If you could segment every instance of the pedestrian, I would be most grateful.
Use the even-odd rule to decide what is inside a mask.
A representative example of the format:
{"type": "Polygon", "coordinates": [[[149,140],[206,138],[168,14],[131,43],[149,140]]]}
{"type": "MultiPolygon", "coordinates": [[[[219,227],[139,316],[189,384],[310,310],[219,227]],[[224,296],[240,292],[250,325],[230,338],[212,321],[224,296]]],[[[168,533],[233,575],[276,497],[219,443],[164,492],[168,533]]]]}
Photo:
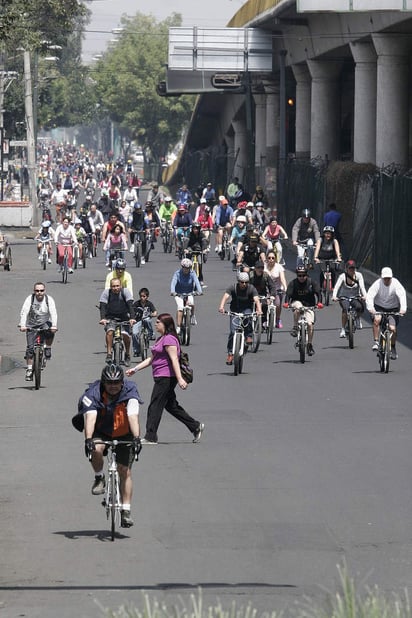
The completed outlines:
{"type": "Polygon", "coordinates": [[[147,416],[145,437],[141,440],[142,444],[158,445],[158,429],[164,409],[185,425],[194,436],[193,442],[198,442],[204,430],[205,425],[194,419],[186,412],[176,399],[175,389],[177,384],[184,391],[187,387],[187,383],[182,376],[179,363],[180,345],[173,318],[169,313],[161,313],[156,320],[155,327],[159,335],[151,349],[151,356],[126,371],[126,375],[129,376],[151,365],[154,383],[147,416]]]}
{"type": "Polygon", "coordinates": [[[19,327],[21,332],[26,332],[27,347],[26,348],[25,358],[27,363],[25,380],[30,382],[33,378],[33,367],[34,345],[37,336],[36,329],[41,329],[42,340],[46,345],[44,353],[46,359],[51,359],[51,348],[57,327],[57,313],[54,299],[46,294],[46,285],[42,282],[38,282],[34,284],[33,293],[26,298],[23,304],[21,311],[19,327]]]}

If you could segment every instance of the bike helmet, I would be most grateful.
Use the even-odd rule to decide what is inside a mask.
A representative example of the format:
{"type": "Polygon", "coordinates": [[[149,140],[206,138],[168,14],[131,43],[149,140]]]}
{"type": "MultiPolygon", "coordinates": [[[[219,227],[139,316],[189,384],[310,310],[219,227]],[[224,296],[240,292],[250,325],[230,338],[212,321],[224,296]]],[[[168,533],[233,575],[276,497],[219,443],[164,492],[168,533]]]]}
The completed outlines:
{"type": "Polygon", "coordinates": [[[50,227],[51,223],[49,220],[44,221],[42,223],[42,227],[46,227],[46,228],[50,227]]]}
{"type": "Polygon", "coordinates": [[[179,203],[178,208],[179,211],[186,211],[186,207],[185,204],[181,203],[179,203]]]}
{"type": "Polygon", "coordinates": [[[239,274],[238,272],[237,278],[238,282],[249,282],[249,274],[246,272],[240,272],[239,274]]]}
{"type": "Polygon", "coordinates": [[[172,202],[172,200],[171,196],[166,196],[165,198],[165,202],[172,202]]]}
{"type": "Polygon", "coordinates": [[[142,206],[140,202],[135,202],[134,207],[135,210],[141,210],[142,208],[142,206]]]}
{"type": "Polygon", "coordinates": [[[153,210],[153,205],[151,201],[147,201],[145,204],[145,209],[148,210],[153,210]]]}
{"type": "Polygon", "coordinates": [[[257,202],[256,203],[256,207],[262,207],[264,206],[263,202],[259,201],[257,202]]]}
{"type": "Polygon", "coordinates": [[[101,383],[114,382],[119,382],[119,381],[123,383],[124,379],[124,375],[123,370],[120,366],[114,364],[110,364],[105,367],[102,371],[101,378],[101,383]]]}
{"type": "Polygon", "coordinates": [[[190,259],[186,258],[183,258],[181,262],[181,267],[184,268],[191,268],[192,266],[192,261],[190,259]]]}
{"type": "Polygon", "coordinates": [[[259,237],[255,234],[253,234],[249,236],[249,242],[255,242],[257,243],[259,239],[259,237]]]}
{"type": "Polygon", "coordinates": [[[249,223],[246,227],[246,231],[249,233],[254,232],[254,225],[249,223]]]}
{"type": "Polygon", "coordinates": [[[207,202],[207,200],[206,199],[202,197],[200,200],[200,204],[206,204],[207,202]]]}
{"type": "Polygon", "coordinates": [[[296,273],[298,274],[302,274],[307,275],[307,270],[303,264],[299,264],[296,269],[296,273]]]}
{"type": "Polygon", "coordinates": [[[302,210],[302,217],[305,218],[310,218],[311,214],[311,212],[308,208],[302,210]]]}
{"type": "Polygon", "coordinates": [[[200,230],[201,228],[201,224],[198,222],[194,222],[192,225],[192,229],[196,229],[200,230]]]}
{"type": "Polygon", "coordinates": [[[125,270],[126,268],[126,262],[124,259],[120,258],[116,260],[115,265],[115,269],[118,270],[125,270]]]}
{"type": "Polygon", "coordinates": [[[246,201],[242,201],[238,203],[238,210],[246,209],[248,202],[246,201]]]}
{"type": "Polygon", "coordinates": [[[78,218],[76,218],[74,222],[75,225],[82,224],[82,221],[78,218]]]}
{"type": "Polygon", "coordinates": [[[333,235],[335,231],[335,230],[333,226],[328,226],[330,225],[323,227],[323,233],[328,232],[332,233],[333,235]]]}
{"type": "Polygon", "coordinates": [[[236,220],[236,222],[242,223],[246,223],[247,221],[246,216],[244,215],[239,215],[236,220]]]}

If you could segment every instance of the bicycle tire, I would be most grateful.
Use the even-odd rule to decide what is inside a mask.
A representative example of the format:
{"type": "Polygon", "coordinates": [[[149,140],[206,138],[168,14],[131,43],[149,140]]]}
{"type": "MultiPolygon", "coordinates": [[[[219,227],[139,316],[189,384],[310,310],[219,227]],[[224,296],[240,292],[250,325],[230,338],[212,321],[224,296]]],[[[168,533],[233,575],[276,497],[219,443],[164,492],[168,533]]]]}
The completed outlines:
{"type": "Polygon", "coordinates": [[[135,252],[134,254],[136,267],[138,267],[138,269],[141,265],[141,244],[138,242],[135,246],[135,252]]]}
{"type": "Polygon", "coordinates": [[[120,365],[123,359],[122,358],[122,343],[119,341],[115,341],[113,345],[113,360],[115,365],[120,365]]]}
{"type": "Polygon", "coordinates": [[[225,247],[226,246],[222,245],[222,248],[219,254],[220,259],[223,261],[225,258],[225,247]]]}
{"type": "Polygon", "coordinates": [[[236,376],[242,373],[242,366],[241,343],[241,335],[237,333],[234,334],[235,339],[234,344],[234,349],[233,370],[235,376],[236,376]]]}
{"type": "Polygon", "coordinates": [[[253,330],[253,335],[252,352],[255,353],[258,351],[260,345],[262,328],[262,319],[261,315],[257,316],[256,317],[253,330]]]}
{"type": "Polygon", "coordinates": [[[62,283],[67,285],[68,271],[67,257],[66,255],[63,259],[62,270],[62,283]]]}
{"type": "Polygon", "coordinates": [[[10,271],[12,264],[12,259],[11,250],[10,246],[7,246],[5,250],[4,265],[4,270],[6,271],[10,271]]]}
{"type": "Polygon", "coordinates": [[[115,474],[111,473],[109,477],[110,488],[109,493],[110,516],[111,530],[111,539],[112,543],[115,539],[116,519],[116,481],[115,474]]]}
{"type": "Polygon", "coordinates": [[[306,332],[305,325],[302,323],[299,328],[299,353],[300,361],[301,363],[305,363],[306,348],[306,332]]]}
{"type": "Polygon", "coordinates": [[[88,252],[87,246],[85,247],[83,247],[83,251],[82,266],[84,270],[86,267],[86,263],[88,252]]]}
{"type": "Polygon", "coordinates": [[[40,347],[36,347],[34,351],[33,364],[33,372],[34,376],[35,390],[39,390],[41,385],[41,369],[42,355],[42,351],[40,347]]]}
{"type": "Polygon", "coordinates": [[[185,340],[184,345],[188,346],[190,345],[191,333],[191,332],[190,309],[188,308],[184,311],[183,316],[183,320],[181,321],[185,323],[185,340]]]}
{"type": "Polygon", "coordinates": [[[353,349],[354,345],[354,320],[353,316],[349,311],[348,315],[347,330],[348,340],[348,344],[350,349],[353,349]]]}
{"type": "Polygon", "coordinates": [[[98,236],[94,235],[92,243],[92,256],[95,258],[97,255],[97,237],[98,236]]]}
{"type": "Polygon", "coordinates": [[[226,259],[229,260],[231,259],[231,252],[229,244],[227,244],[226,247],[226,259]]]}
{"type": "Polygon", "coordinates": [[[384,365],[384,372],[387,373],[389,372],[390,361],[391,347],[391,334],[388,330],[385,333],[385,346],[383,363],[384,365]]]}
{"type": "Polygon", "coordinates": [[[149,346],[146,333],[144,332],[142,327],[139,339],[140,352],[142,361],[145,360],[148,356],[148,350],[149,346]]]}
{"type": "Polygon", "coordinates": [[[76,270],[78,266],[78,252],[74,247],[73,252],[73,269],[76,270]]]}
{"type": "Polygon", "coordinates": [[[43,252],[41,264],[43,270],[46,270],[47,264],[47,255],[43,252]]]}
{"type": "Polygon", "coordinates": [[[168,249],[168,233],[167,224],[166,227],[164,229],[162,240],[163,249],[164,253],[167,253],[168,249]]]}
{"type": "Polygon", "coordinates": [[[274,321],[274,317],[275,311],[273,310],[269,310],[268,312],[267,327],[267,345],[271,345],[273,337],[274,321]]]}

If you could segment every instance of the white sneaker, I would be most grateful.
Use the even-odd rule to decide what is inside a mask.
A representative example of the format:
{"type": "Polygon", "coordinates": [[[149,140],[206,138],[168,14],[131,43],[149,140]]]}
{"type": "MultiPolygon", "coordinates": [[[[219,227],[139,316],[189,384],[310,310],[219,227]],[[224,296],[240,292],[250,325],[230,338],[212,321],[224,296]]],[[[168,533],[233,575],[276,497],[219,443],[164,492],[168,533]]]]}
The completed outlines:
{"type": "Polygon", "coordinates": [[[48,259],[48,264],[51,264],[52,262],[52,261],[49,257],[48,259]]]}
{"type": "Polygon", "coordinates": [[[43,255],[39,254],[38,258],[41,262],[42,258],[42,256],[43,255]]]}
{"type": "Polygon", "coordinates": [[[357,318],[356,322],[356,326],[360,331],[363,327],[363,326],[362,322],[360,318],[357,318]]]}
{"type": "Polygon", "coordinates": [[[192,315],[191,318],[191,325],[197,326],[195,325],[197,325],[197,321],[195,315],[192,315]]]}
{"type": "Polygon", "coordinates": [[[73,269],[71,268],[69,268],[68,271],[70,274],[73,274],[73,269]]]}
{"type": "Polygon", "coordinates": [[[141,258],[141,263],[142,265],[146,263],[144,258],[141,258]]]}
{"type": "Polygon", "coordinates": [[[133,254],[134,252],[134,246],[131,246],[129,251],[133,254]]]}
{"type": "Polygon", "coordinates": [[[372,351],[377,351],[379,350],[379,346],[378,341],[374,341],[372,348],[372,351]]]}
{"type": "Polygon", "coordinates": [[[79,266],[82,266],[83,265],[83,261],[81,260],[79,260],[78,263],[79,266]]]}
{"type": "Polygon", "coordinates": [[[346,335],[344,327],[343,329],[342,327],[339,335],[340,338],[346,338],[346,335]]]}
{"type": "Polygon", "coordinates": [[[179,336],[180,333],[180,329],[181,331],[180,326],[176,326],[176,332],[179,336]]]}

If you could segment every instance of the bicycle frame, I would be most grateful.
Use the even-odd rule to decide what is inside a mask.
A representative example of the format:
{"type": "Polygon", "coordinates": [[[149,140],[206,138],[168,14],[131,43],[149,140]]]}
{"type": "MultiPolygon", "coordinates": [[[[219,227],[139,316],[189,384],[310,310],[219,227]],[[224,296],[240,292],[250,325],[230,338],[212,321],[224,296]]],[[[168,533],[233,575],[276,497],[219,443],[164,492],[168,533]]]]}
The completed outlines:
{"type": "Polygon", "coordinates": [[[49,258],[48,245],[51,245],[51,240],[42,240],[40,239],[36,242],[41,242],[42,246],[40,252],[40,257],[41,267],[45,270],[46,270],[47,264],[49,258]]]}
{"type": "Polygon", "coordinates": [[[383,373],[389,373],[391,347],[391,343],[393,332],[390,328],[389,321],[389,316],[400,316],[400,312],[376,312],[375,315],[380,315],[382,319],[381,320],[379,330],[379,348],[377,352],[380,370],[383,373]]]}
{"type": "Polygon", "coordinates": [[[124,362],[125,352],[125,348],[123,338],[123,332],[122,328],[124,325],[128,325],[131,323],[128,321],[109,320],[109,322],[114,325],[113,339],[112,344],[112,361],[115,365],[119,365],[124,362]]]}
{"type": "Polygon", "coordinates": [[[307,307],[303,306],[296,308],[292,307],[290,308],[293,312],[297,311],[299,315],[297,322],[297,336],[295,344],[295,348],[297,348],[299,352],[299,358],[301,363],[305,363],[306,352],[308,341],[308,331],[309,325],[307,319],[306,313],[309,311],[316,311],[318,307],[307,307]]]}
{"type": "Polygon", "coordinates": [[[353,301],[361,298],[360,296],[350,297],[342,296],[337,299],[340,301],[347,301],[349,305],[347,312],[347,321],[345,329],[348,339],[348,344],[350,349],[353,349],[354,345],[354,334],[357,328],[356,324],[357,324],[358,315],[353,305],[353,301]]]}

